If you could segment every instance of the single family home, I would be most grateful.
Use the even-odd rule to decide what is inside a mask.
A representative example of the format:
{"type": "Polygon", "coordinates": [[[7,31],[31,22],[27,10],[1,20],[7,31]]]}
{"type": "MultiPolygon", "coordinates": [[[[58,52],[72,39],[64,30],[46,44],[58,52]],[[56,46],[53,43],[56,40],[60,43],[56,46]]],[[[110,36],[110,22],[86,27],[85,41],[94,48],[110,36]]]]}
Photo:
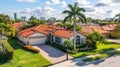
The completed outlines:
{"type": "MultiPolygon", "coordinates": [[[[65,39],[69,39],[69,40],[73,41],[73,31],[67,30],[58,26],[54,25],[40,25],[38,26],[33,27],[26,29],[22,30],[18,32],[17,37],[19,40],[26,44],[32,45],[36,45],[45,44],[46,41],[48,41],[52,43],[54,43],[54,42],[59,44],[63,44],[65,40],[65,39]]],[[[76,44],[80,44],[85,43],[86,36],[84,34],[77,32],[76,39],[76,44]]]]}

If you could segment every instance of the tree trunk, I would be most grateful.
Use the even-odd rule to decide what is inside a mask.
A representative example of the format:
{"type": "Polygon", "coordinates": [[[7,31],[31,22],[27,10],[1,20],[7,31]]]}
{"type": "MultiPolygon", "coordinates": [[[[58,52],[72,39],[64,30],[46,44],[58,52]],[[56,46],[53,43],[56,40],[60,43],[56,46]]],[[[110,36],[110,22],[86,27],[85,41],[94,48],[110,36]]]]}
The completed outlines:
{"type": "Polygon", "coordinates": [[[74,28],[73,32],[74,38],[74,49],[76,49],[76,23],[74,21],[74,28]]]}

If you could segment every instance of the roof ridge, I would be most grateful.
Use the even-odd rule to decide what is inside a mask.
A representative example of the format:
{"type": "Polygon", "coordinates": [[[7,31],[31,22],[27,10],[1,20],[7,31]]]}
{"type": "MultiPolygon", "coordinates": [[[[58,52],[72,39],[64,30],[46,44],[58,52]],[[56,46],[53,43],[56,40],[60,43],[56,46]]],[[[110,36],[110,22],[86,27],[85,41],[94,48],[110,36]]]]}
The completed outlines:
{"type": "Polygon", "coordinates": [[[32,30],[36,31],[41,25],[38,26],[34,29],[32,30]]]}

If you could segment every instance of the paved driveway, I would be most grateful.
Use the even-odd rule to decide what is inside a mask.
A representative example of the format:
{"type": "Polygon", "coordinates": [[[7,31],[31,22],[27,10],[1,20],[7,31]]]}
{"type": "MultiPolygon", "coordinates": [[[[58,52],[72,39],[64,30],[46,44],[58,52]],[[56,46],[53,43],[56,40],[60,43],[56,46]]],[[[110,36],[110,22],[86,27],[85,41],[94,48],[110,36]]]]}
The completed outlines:
{"type": "MultiPolygon", "coordinates": [[[[41,54],[50,61],[54,64],[55,63],[61,62],[65,60],[66,60],[66,53],[63,52],[48,45],[47,45],[43,44],[45,45],[32,46],[39,49],[40,49],[40,54],[41,54]]],[[[72,59],[71,55],[70,57],[69,55],[69,59],[72,59]]]]}

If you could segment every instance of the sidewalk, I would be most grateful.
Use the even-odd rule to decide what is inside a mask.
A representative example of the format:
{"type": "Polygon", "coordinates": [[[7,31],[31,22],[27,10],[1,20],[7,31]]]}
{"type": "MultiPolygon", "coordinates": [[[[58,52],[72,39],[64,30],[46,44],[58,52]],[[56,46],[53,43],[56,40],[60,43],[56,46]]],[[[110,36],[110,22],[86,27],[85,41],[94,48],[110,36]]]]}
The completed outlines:
{"type": "MultiPolygon", "coordinates": [[[[91,55],[83,57],[77,58],[70,60],[57,64],[50,66],[48,67],[78,67],[86,65],[86,62],[82,61],[83,60],[87,58],[96,57],[102,54],[97,54],[95,55],[91,55]]],[[[107,53],[118,51],[120,51],[120,47],[119,49],[113,50],[108,51],[107,53]]],[[[101,61],[97,61],[95,62],[99,62],[101,61]]]]}
{"type": "Polygon", "coordinates": [[[106,40],[110,42],[119,43],[120,45],[120,40],[118,39],[108,39],[106,40]]]}

